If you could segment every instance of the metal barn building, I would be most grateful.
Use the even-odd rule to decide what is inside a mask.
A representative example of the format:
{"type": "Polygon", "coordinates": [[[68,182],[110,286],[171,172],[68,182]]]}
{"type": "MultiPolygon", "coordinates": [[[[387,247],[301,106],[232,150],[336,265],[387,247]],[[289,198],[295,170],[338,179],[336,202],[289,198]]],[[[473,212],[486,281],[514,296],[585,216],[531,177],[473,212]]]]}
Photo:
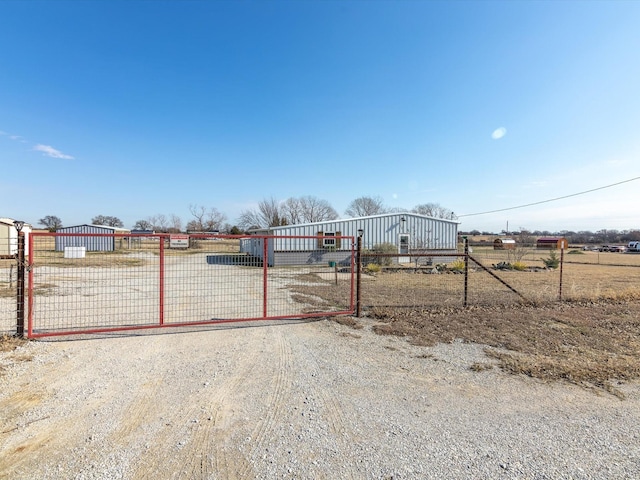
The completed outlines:
{"type": "MultiPolygon", "coordinates": [[[[66,247],[85,247],[86,251],[113,251],[117,248],[122,248],[124,243],[122,238],[116,238],[112,236],[65,236],[55,236],[55,251],[64,251],[66,247]]],[[[129,230],[121,228],[99,225],[84,224],[80,225],[60,228],[55,233],[70,234],[70,233],[89,234],[107,234],[111,235],[119,233],[129,233],[129,230]]]]}
{"type": "MultiPolygon", "coordinates": [[[[254,235],[273,236],[302,236],[314,238],[288,238],[278,239],[267,246],[268,262],[269,266],[282,265],[324,263],[328,261],[348,262],[352,246],[347,239],[335,238],[340,236],[357,237],[362,230],[363,238],[363,249],[372,249],[376,246],[385,243],[396,245],[399,253],[405,254],[437,251],[444,254],[457,252],[457,231],[459,222],[435,218],[407,212],[408,213],[395,213],[294,225],[257,229],[250,232],[254,235]]],[[[262,238],[248,238],[241,241],[241,252],[248,253],[261,259],[265,256],[262,238]]],[[[400,257],[398,261],[409,261],[409,259],[400,257]]]]}

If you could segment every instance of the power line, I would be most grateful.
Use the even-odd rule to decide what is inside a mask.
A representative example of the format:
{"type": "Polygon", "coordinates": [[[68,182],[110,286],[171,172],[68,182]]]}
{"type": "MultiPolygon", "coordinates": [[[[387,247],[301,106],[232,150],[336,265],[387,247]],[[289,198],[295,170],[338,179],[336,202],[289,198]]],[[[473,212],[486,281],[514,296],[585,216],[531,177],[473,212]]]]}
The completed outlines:
{"type": "Polygon", "coordinates": [[[545,200],[540,201],[517,206],[510,207],[494,210],[488,211],[469,214],[458,215],[458,217],[464,217],[481,215],[500,212],[512,210],[547,203],[564,199],[586,194],[592,192],[609,188],[626,183],[628,183],[640,179],[640,176],[636,177],[611,184],[580,192],[567,195],[545,200]]]}

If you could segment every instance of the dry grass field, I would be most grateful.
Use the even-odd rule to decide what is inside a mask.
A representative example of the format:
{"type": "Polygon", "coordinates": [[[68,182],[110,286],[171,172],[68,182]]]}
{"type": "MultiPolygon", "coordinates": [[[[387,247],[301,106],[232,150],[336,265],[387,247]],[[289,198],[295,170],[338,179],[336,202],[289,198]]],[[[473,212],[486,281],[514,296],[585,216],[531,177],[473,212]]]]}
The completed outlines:
{"type": "MultiPolygon", "coordinates": [[[[588,264],[632,266],[640,267],[640,253],[621,253],[589,251],[584,251],[580,249],[570,248],[564,252],[564,262],[570,264],[588,264]]],[[[494,250],[493,247],[472,247],[472,255],[478,259],[497,260],[495,261],[508,260],[514,253],[508,250],[494,250]]],[[[549,250],[532,248],[526,250],[523,260],[528,264],[537,265],[541,265],[541,259],[549,256],[549,250]]],[[[556,249],[556,254],[560,257],[560,252],[556,249]]]]}
{"type": "MultiPolygon", "coordinates": [[[[454,311],[449,310],[413,309],[396,310],[385,308],[374,308],[368,314],[381,322],[374,329],[379,334],[407,336],[413,344],[428,345],[461,341],[486,345],[486,354],[496,360],[498,367],[515,374],[521,374],[548,381],[561,380],[591,388],[602,389],[616,395],[621,395],[616,386],[625,381],[640,378],[640,299],[615,302],[609,301],[580,303],[568,302],[543,306],[515,305],[507,308],[471,307],[454,311]]],[[[492,362],[472,366],[478,370],[493,368],[492,362]]]]}
{"type": "MultiPolygon", "coordinates": [[[[379,334],[405,336],[413,343],[424,345],[462,341],[487,345],[486,352],[495,361],[473,366],[477,371],[497,366],[506,371],[550,381],[564,381],[621,395],[616,385],[627,380],[640,378],[640,265],[620,266],[565,263],[563,270],[563,302],[558,302],[560,274],[559,270],[529,271],[493,271],[502,279],[522,294],[524,298],[518,296],[486,272],[476,268],[470,273],[468,307],[463,306],[464,276],[452,274],[428,275],[414,272],[409,268],[405,271],[363,276],[362,285],[363,314],[380,322],[373,329],[379,334]]],[[[337,293],[336,286],[327,282],[324,286],[298,287],[301,293],[314,294],[331,304],[337,293]]],[[[349,318],[337,320],[358,327],[358,320],[349,318]]],[[[640,257],[630,256],[637,262],[640,257]]]]}

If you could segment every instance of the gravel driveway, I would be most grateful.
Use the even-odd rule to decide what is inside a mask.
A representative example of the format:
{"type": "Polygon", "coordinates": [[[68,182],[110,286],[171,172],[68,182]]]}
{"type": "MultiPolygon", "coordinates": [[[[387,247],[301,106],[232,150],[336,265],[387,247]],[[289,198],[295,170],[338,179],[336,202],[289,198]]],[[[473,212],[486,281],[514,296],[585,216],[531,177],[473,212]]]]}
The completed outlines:
{"type": "Polygon", "coordinates": [[[364,319],[365,328],[358,331],[328,320],[226,326],[30,343],[13,352],[0,354],[0,478],[23,479],[323,479],[457,479],[500,478],[539,479],[638,478],[640,470],[640,384],[621,385],[628,399],[622,400],[569,385],[547,385],[526,377],[509,376],[496,368],[476,373],[468,368],[475,362],[488,362],[480,346],[456,343],[429,348],[412,346],[400,338],[379,336],[371,332],[371,320],[364,319]]]}

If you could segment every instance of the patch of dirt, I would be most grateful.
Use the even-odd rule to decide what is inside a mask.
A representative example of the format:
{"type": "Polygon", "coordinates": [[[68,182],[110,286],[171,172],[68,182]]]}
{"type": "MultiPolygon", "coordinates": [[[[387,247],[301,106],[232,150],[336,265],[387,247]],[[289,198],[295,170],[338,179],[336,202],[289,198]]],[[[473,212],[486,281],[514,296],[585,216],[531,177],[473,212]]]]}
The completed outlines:
{"type": "Polygon", "coordinates": [[[27,343],[27,340],[12,336],[6,335],[2,335],[0,338],[0,352],[8,352],[16,350],[19,347],[27,343]]]}
{"type": "MultiPolygon", "coordinates": [[[[20,347],[27,343],[27,340],[16,337],[6,335],[2,335],[0,338],[0,352],[4,353],[9,352],[13,352],[20,347]]],[[[9,363],[27,362],[33,360],[33,356],[29,354],[24,354],[9,353],[6,358],[9,363]]],[[[0,363],[0,376],[2,376],[6,368],[3,363],[0,363]]]]}
{"type": "Polygon", "coordinates": [[[364,327],[363,326],[356,318],[352,317],[334,317],[333,320],[337,323],[356,329],[361,329],[364,327]]]}
{"type": "Polygon", "coordinates": [[[465,309],[441,309],[437,311],[417,308],[411,309],[375,308],[368,314],[382,322],[373,328],[377,334],[410,337],[410,342],[417,345],[434,345],[438,343],[450,343],[456,340],[487,345],[486,354],[496,360],[503,370],[544,380],[561,380],[591,388],[598,388],[618,396],[622,395],[614,385],[619,382],[640,378],[640,301],[625,302],[565,303],[542,306],[519,305],[505,308],[493,308],[473,307],[465,309]]]}

